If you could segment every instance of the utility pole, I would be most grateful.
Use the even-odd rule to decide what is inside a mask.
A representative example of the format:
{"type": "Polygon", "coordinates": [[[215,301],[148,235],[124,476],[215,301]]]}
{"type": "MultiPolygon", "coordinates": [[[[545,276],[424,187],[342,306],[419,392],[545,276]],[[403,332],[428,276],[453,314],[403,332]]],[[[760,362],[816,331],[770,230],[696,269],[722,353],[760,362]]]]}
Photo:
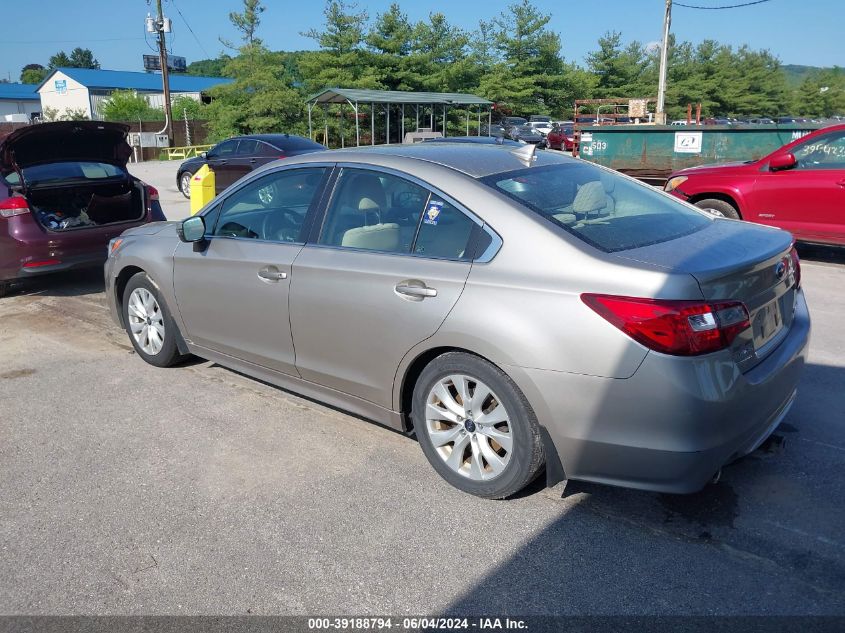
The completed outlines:
{"type": "Polygon", "coordinates": [[[170,96],[169,75],[167,52],[165,38],[165,33],[170,31],[170,20],[163,16],[162,4],[162,0],[156,0],[157,8],[157,18],[155,22],[155,27],[158,37],[159,53],[162,76],[164,105],[166,118],[166,123],[163,133],[167,134],[171,142],[172,140],[172,112],[170,96]]]}
{"type": "Polygon", "coordinates": [[[672,0],[665,0],[665,11],[663,29],[663,36],[660,57],[659,81],[655,120],[656,124],[666,125],[665,102],[665,98],[667,78],[667,64],[671,18],[672,0]]]}

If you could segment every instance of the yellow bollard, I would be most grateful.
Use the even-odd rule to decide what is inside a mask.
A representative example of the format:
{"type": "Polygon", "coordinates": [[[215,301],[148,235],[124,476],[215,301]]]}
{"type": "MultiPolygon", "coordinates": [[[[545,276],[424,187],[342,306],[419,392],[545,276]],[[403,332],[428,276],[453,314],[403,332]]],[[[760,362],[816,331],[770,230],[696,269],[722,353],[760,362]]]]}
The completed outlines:
{"type": "Polygon", "coordinates": [[[190,184],[190,203],[191,215],[195,215],[200,210],[215,197],[215,174],[207,165],[203,165],[192,178],[190,184]]]}

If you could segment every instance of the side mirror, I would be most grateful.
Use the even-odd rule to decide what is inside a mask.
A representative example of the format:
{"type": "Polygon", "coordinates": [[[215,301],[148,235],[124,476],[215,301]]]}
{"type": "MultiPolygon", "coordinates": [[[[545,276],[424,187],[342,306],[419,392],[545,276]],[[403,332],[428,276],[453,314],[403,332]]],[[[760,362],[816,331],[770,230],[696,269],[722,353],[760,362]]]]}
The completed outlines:
{"type": "Polygon", "coordinates": [[[791,153],[775,155],[769,162],[769,171],[778,171],[787,170],[795,167],[797,162],[795,155],[791,153]]]}
{"type": "Polygon", "coordinates": [[[202,241],[205,235],[205,226],[203,216],[194,216],[182,221],[181,230],[179,234],[180,239],[184,242],[190,243],[194,243],[202,241]]]}

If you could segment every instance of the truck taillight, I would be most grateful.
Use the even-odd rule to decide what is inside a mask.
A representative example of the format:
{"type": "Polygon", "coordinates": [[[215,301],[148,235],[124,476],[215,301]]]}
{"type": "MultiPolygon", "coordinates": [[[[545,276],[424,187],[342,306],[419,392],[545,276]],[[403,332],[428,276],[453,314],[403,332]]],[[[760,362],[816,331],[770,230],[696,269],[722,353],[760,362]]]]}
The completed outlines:
{"type": "Polygon", "coordinates": [[[726,302],[712,303],[697,301],[665,300],[594,294],[581,294],[582,301],[610,323],[650,349],[667,354],[682,356],[692,356],[710,353],[729,347],[738,335],[750,326],[748,310],[742,302],[726,302]]]}
{"type": "Polygon", "coordinates": [[[0,201],[0,217],[7,218],[27,214],[30,210],[26,199],[20,196],[13,196],[0,201]]]}

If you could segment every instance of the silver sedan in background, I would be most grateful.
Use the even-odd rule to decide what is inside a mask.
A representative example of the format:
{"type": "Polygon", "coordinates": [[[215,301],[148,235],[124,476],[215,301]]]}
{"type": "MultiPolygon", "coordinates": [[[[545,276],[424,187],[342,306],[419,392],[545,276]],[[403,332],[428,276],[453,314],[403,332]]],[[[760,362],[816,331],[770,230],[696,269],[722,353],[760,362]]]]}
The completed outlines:
{"type": "Polygon", "coordinates": [[[701,489],[726,464],[756,449],[789,413],[804,364],[810,324],[791,236],[783,231],[712,216],[627,177],[563,155],[510,147],[426,143],[314,153],[270,164],[233,185],[196,216],[179,223],[159,223],[131,229],[112,242],[105,272],[110,310],[143,360],[165,368],[192,354],[405,432],[414,432],[429,462],[445,480],[468,493],[502,499],[519,491],[545,470],[547,483],[575,479],[681,494],[701,489]]]}

